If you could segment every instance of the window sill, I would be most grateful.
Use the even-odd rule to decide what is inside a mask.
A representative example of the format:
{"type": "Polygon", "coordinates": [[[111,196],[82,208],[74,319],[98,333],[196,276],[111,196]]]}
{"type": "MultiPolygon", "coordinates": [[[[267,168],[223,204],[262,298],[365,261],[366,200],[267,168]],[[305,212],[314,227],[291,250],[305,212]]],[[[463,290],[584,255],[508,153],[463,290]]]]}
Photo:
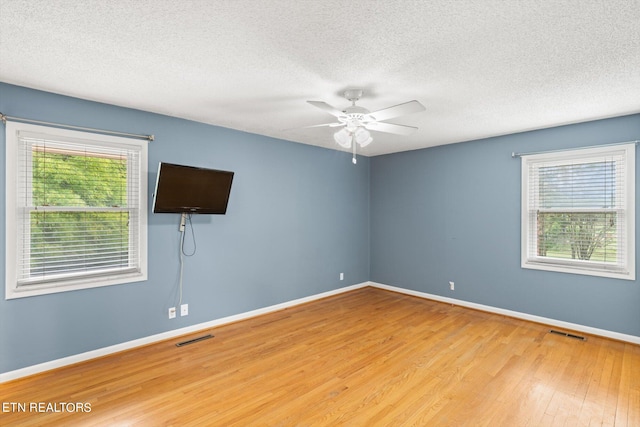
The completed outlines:
{"type": "Polygon", "coordinates": [[[635,270],[627,272],[611,271],[584,267],[580,267],[556,264],[548,262],[523,261],[521,265],[522,269],[530,269],[555,272],[593,276],[627,280],[635,280],[635,270]]]}
{"type": "Polygon", "coordinates": [[[91,279],[87,278],[59,283],[52,283],[36,285],[25,285],[12,287],[6,286],[5,300],[43,295],[71,291],[123,284],[145,281],[147,280],[146,274],[137,272],[131,274],[108,278],[103,277],[91,279]]]}

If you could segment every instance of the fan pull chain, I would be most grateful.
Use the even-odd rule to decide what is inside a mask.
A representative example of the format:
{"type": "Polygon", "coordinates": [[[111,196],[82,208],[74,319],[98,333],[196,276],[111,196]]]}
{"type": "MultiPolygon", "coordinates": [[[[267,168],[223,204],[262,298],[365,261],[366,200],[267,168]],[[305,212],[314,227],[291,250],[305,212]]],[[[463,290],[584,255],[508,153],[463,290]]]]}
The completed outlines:
{"type": "Polygon", "coordinates": [[[357,146],[355,139],[352,134],[352,142],[353,152],[352,163],[355,164],[357,163],[356,154],[356,144],[357,146]]]}

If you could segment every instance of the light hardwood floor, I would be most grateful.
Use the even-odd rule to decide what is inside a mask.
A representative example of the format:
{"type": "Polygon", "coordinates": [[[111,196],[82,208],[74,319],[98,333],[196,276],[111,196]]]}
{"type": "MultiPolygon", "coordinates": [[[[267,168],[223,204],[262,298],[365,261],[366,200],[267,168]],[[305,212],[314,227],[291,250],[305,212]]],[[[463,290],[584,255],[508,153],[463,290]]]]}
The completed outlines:
{"type": "Polygon", "coordinates": [[[554,426],[602,425],[640,426],[640,346],[590,336],[586,342],[548,333],[547,326],[371,288],[365,288],[270,314],[67,367],[0,385],[1,402],[27,403],[27,412],[11,411],[0,413],[0,425],[39,426],[49,425],[242,426],[554,426]],[[89,402],[90,413],[29,413],[30,403],[89,402]],[[178,348],[175,343],[207,333],[215,334],[215,338],[178,348]]]}

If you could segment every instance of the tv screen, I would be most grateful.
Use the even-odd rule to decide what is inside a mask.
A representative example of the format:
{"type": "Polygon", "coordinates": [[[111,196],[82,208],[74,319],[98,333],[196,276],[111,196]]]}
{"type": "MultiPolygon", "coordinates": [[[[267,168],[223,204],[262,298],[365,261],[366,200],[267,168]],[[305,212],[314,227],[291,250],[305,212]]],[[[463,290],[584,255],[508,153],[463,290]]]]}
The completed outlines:
{"type": "Polygon", "coordinates": [[[160,162],[154,196],[153,213],[183,213],[208,214],[226,214],[227,208],[234,172],[173,164],[160,162]]]}

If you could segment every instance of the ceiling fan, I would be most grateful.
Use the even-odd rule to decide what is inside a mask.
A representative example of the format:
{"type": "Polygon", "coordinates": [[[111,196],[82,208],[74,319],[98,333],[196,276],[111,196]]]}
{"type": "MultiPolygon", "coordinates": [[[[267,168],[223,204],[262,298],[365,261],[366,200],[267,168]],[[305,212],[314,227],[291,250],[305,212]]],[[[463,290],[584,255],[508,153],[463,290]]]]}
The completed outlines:
{"type": "Polygon", "coordinates": [[[338,122],[315,125],[307,127],[344,127],[334,134],[335,141],[344,148],[353,148],[353,155],[352,162],[356,164],[356,144],[363,148],[373,141],[369,131],[375,131],[407,136],[418,128],[415,127],[383,122],[386,120],[408,114],[424,111],[425,107],[419,102],[415,100],[372,112],[355,104],[360,99],[363,93],[362,89],[349,89],[344,92],[344,97],[353,103],[342,111],[322,101],[306,101],[311,104],[338,118],[338,122]]]}

